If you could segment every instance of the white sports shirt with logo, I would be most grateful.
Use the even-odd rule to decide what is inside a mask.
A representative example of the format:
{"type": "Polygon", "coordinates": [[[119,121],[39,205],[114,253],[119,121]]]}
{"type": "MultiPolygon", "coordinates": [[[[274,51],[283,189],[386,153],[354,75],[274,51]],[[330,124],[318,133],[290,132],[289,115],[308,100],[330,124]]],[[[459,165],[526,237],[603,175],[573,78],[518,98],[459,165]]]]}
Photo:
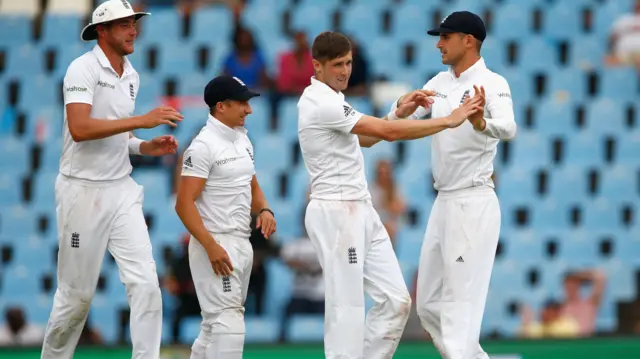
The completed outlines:
{"type": "Polygon", "coordinates": [[[335,91],[321,81],[311,78],[311,85],[305,89],[298,103],[299,120],[298,125],[298,135],[303,158],[309,174],[311,183],[311,191],[310,198],[325,200],[363,200],[370,199],[365,173],[363,156],[359,143],[358,136],[349,132],[363,115],[354,109],[346,102],[343,94],[335,91]]]}
{"type": "Polygon", "coordinates": [[[252,196],[251,191],[251,184],[252,178],[255,174],[253,147],[247,135],[247,130],[243,127],[230,128],[210,115],[206,124],[194,139],[183,155],[182,176],[196,177],[206,179],[205,187],[195,202],[197,208],[205,226],[210,233],[220,234],[221,233],[238,235],[246,238],[250,235],[251,209],[252,196]]]}
{"type": "Polygon", "coordinates": [[[127,118],[132,116],[135,108],[135,101],[139,87],[139,76],[127,58],[125,59],[123,76],[119,77],[109,62],[101,48],[97,44],[93,49],[73,61],[68,68],[63,83],[64,102],[65,106],[64,115],[63,138],[64,142],[59,171],[64,176],[93,181],[108,181],[120,179],[129,175],[132,170],[128,147],[129,133],[122,133],[102,139],[87,141],[76,143],[69,132],[66,105],[74,103],[82,103],[91,105],[90,118],[112,120],[127,118]]]}
{"type": "MultiPolygon", "coordinates": [[[[430,80],[423,88],[435,91],[436,95],[430,110],[421,107],[409,118],[416,119],[423,119],[431,112],[431,118],[445,117],[462,104],[465,98],[476,95],[472,85],[484,86],[486,94],[485,115],[486,127],[482,132],[476,131],[467,120],[459,127],[442,131],[432,136],[431,153],[432,170],[435,182],[434,186],[437,191],[453,191],[478,186],[495,186],[491,177],[493,173],[493,160],[496,154],[499,141],[511,139],[515,136],[517,128],[515,120],[510,89],[507,80],[500,75],[489,70],[482,58],[457,78],[452,70],[441,72],[430,80]]],[[[397,103],[394,103],[392,110],[396,108],[397,103]]]]}

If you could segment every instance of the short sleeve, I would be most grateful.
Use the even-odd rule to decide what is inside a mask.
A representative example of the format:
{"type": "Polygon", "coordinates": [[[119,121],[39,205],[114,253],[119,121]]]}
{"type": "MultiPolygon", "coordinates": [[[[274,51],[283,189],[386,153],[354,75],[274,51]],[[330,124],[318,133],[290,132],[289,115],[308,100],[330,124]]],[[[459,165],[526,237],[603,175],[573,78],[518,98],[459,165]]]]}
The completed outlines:
{"type": "Polygon", "coordinates": [[[350,133],[352,129],[363,115],[363,114],[357,111],[345,102],[341,103],[337,102],[326,102],[320,104],[319,113],[319,121],[321,127],[346,133],[350,133]]]}
{"type": "Polygon", "coordinates": [[[181,176],[185,176],[203,178],[207,179],[212,168],[213,160],[211,153],[207,145],[203,141],[194,140],[184,153],[183,158],[182,171],[181,176]]]}
{"type": "Polygon", "coordinates": [[[64,100],[65,105],[73,103],[83,103],[92,105],[95,86],[98,80],[91,66],[84,61],[79,59],[72,62],[68,68],[63,82],[64,100]]]}

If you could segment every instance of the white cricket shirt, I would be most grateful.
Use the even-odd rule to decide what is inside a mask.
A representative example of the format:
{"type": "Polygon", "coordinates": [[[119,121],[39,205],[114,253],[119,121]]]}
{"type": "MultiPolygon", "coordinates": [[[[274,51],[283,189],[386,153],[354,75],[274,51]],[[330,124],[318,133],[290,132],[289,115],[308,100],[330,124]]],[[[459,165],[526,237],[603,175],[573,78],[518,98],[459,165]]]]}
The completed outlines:
{"type": "Polygon", "coordinates": [[[69,131],[67,119],[66,105],[73,103],[84,103],[92,106],[90,118],[114,120],[131,117],[134,111],[136,98],[139,87],[139,75],[125,56],[123,77],[120,77],[112,67],[101,48],[97,44],[93,49],[73,61],[68,68],[63,83],[64,102],[65,106],[63,132],[64,145],[60,163],[60,173],[69,177],[93,181],[107,181],[120,179],[129,175],[132,171],[128,147],[129,133],[122,133],[102,139],[86,141],[77,143],[73,139],[69,131]]]}
{"type": "Polygon", "coordinates": [[[346,102],[343,94],[335,91],[321,81],[311,78],[311,85],[305,89],[298,103],[298,134],[302,155],[309,174],[311,185],[310,199],[335,200],[361,200],[370,199],[365,174],[363,157],[357,135],[349,133],[363,114],[355,110],[346,102]]]}
{"type": "Polygon", "coordinates": [[[205,186],[195,203],[205,226],[210,233],[218,234],[223,233],[234,234],[248,237],[250,235],[251,209],[252,196],[251,191],[251,182],[255,172],[253,152],[253,147],[247,135],[247,130],[243,127],[230,128],[209,114],[206,125],[194,139],[183,155],[182,175],[207,179],[205,186]]]}
{"type": "MultiPolygon", "coordinates": [[[[432,170],[435,182],[434,186],[437,191],[452,191],[479,186],[495,187],[491,177],[493,173],[493,160],[497,152],[498,142],[502,139],[509,140],[515,136],[517,127],[515,122],[510,88],[505,78],[489,70],[482,58],[457,78],[452,70],[441,72],[429,81],[423,88],[436,91],[435,101],[430,108],[431,118],[445,117],[462,104],[465,98],[475,94],[473,85],[484,86],[486,94],[485,116],[486,128],[480,132],[475,130],[470,122],[466,121],[459,127],[442,131],[432,136],[431,144],[432,150],[432,170]]],[[[429,110],[421,107],[410,118],[421,119],[428,115],[429,110]]]]}

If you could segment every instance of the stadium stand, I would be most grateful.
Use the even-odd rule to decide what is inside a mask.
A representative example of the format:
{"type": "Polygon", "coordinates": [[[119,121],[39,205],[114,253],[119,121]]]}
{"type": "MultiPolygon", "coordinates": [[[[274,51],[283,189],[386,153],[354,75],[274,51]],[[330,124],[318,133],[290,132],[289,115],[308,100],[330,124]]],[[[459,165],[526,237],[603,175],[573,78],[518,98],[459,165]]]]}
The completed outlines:
{"type": "MultiPolygon", "coordinates": [[[[513,307],[514,300],[540,309],[546,299],[561,296],[565,270],[600,268],[607,275],[607,287],[596,325],[599,332],[614,332],[623,314],[617,311],[618,303],[638,299],[640,254],[640,82],[637,68],[610,68],[603,65],[610,26],[619,15],[632,10],[631,0],[532,1],[356,0],[299,1],[249,0],[240,18],[253,31],[271,73],[275,72],[278,53],[289,46],[285,29],[303,29],[311,39],[321,31],[335,28],[350,34],[362,45],[375,76],[420,87],[429,76],[443,70],[433,38],[426,37],[426,30],[453,9],[474,8],[487,18],[490,34],[482,50],[489,66],[509,79],[520,132],[513,142],[502,144],[496,159],[496,181],[503,212],[503,228],[482,333],[516,337],[520,319],[513,307]],[[583,9],[592,15],[590,24],[583,21],[583,9]],[[406,56],[408,47],[417,50],[406,56]]],[[[56,221],[53,189],[61,149],[60,130],[62,123],[61,82],[69,62],[92,47],[79,40],[79,33],[94,4],[88,0],[48,0],[45,10],[37,0],[0,0],[0,199],[0,309],[17,302],[24,306],[31,321],[45,325],[55,286],[43,285],[45,276],[55,276],[56,221]]],[[[148,7],[153,16],[143,21],[132,61],[142,79],[135,113],[143,113],[160,102],[180,98],[186,118],[175,133],[183,151],[204,121],[207,112],[200,100],[204,84],[220,71],[231,44],[234,22],[231,12],[223,5],[213,5],[187,16],[172,7],[148,7]]],[[[270,125],[270,100],[264,96],[255,100],[247,125],[254,145],[259,178],[278,216],[281,242],[300,235],[299,215],[304,206],[308,181],[297,147],[296,99],[279,101],[277,126],[270,125]]],[[[429,140],[381,145],[364,150],[371,179],[376,160],[386,157],[397,163],[395,176],[412,215],[399,230],[396,249],[410,285],[415,273],[423,234],[434,195],[431,185],[429,140]]],[[[172,165],[135,168],[133,176],[145,189],[145,206],[160,276],[165,269],[164,251],[176,246],[184,228],[172,209],[172,165]]],[[[276,342],[283,308],[291,292],[291,272],[275,258],[268,260],[267,306],[264,317],[247,317],[247,342],[276,342]]],[[[121,338],[116,314],[126,308],[126,296],[115,265],[104,260],[104,286],[97,291],[91,318],[109,344],[121,338]]],[[[286,329],[290,341],[322,340],[322,317],[296,316],[286,329]]],[[[198,335],[199,318],[192,318],[182,323],[181,339],[187,344],[198,335]]],[[[368,97],[349,97],[349,101],[362,112],[386,111],[368,97]]],[[[161,127],[136,134],[144,138],[170,131],[161,127]]]]}

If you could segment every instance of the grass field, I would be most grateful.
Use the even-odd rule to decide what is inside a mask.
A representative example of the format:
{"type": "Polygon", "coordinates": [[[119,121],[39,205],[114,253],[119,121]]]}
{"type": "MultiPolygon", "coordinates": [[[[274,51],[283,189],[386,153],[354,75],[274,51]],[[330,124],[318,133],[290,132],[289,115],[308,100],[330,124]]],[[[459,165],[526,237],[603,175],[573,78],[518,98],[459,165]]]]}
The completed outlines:
{"type": "MultiPolygon", "coordinates": [[[[632,359],[640,359],[640,338],[605,338],[584,340],[556,341],[489,341],[482,343],[485,349],[493,359],[632,359]]],[[[245,348],[244,359],[289,359],[300,358],[319,359],[324,358],[322,344],[308,344],[306,345],[277,345],[271,346],[249,345],[245,348]]],[[[394,359],[440,359],[439,355],[430,343],[420,342],[402,342],[399,347],[394,359]]],[[[122,359],[131,358],[130,347],[106,348],[79,348],[75,356],[76,359],[122,359]]],[[[40,357],[39,348],[1,348],[0,353],[0,358],[25,359],[36,359],[40,357]]],[[[161,359],[182,359],[190,357],[188,347],[165,347],[162,353],[161,359]]]]}

